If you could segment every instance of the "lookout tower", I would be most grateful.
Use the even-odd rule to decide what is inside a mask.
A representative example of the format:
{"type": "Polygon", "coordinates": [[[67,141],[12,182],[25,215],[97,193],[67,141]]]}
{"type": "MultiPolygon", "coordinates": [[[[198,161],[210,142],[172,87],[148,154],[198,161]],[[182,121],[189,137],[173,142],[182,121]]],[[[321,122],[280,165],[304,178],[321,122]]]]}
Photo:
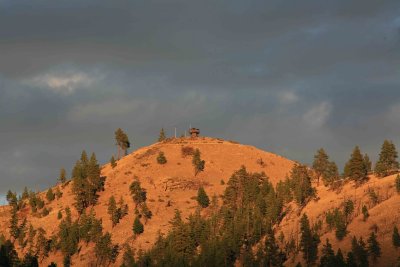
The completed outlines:
{"type": "Polygon", "coordinates": [[[197,128],[190,128],[189,131],[191,137],[194,138],[198,137],[200,133],[200,130],[197,128]]]}

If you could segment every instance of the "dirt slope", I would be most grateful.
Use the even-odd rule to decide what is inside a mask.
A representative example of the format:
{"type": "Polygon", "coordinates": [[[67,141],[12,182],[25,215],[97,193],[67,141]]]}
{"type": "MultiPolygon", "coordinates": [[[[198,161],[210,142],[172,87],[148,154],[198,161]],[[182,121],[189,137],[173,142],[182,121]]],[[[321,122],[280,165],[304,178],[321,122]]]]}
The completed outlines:
{"type": "MultiPolygon", "coordinates": [[[[195,210],[197,203],[192,197],[196,196],[198,185],[204,185],[206,192],[211,198],[215,193],[218,197],[223,193],[225,186],[221,181],[227,182],[232,173],[243,165],[251,172],[265,172],[274,185],[288,174],[294,162],[277,155],[257,149],[257,148],[223,140],[203,137],[194,139],[184,138],[174,139],[139,149],[119,160],[116,168],[112,169],[109,163],[102,167],[102,175],[106,176],[105,191],[101,192],[98,204],[94,207],[97,217],[102,219],[104,230],[112,233],[113,242],[120,244],[129,243],[135,248],[147,249],[151,247],[159,230],[165,234],[169,228],[169,222],[173,217],[175,208],[181,210],[184,218],[195,210]],[[129,186],[134,179],[134,175],[138,177],[147,192],[148,205],[154,217],[145,224],[145,232],[137,238],[133,238],[132,227],[134,216],[134,204],[129,193],[129,186]],[[122,196],[129,207],[129,212],[118,225],[113,228],[107,212],[107,203],[112,194],[118,200],[122,196]],[[202,159],[206,162],[204,171],[195,176],[190,157],[183,158],[181,152],[182,146],[189,146],[200,149],[202,159]],[[159,151],[164,151],[168,163],[164,165],[159,165],[156,160],[159,151]],[[168,201],[171,205],[167,205],[168,201]]],[[[57,218],[58,211],[63,210],[68,206],[72,208],[72,214],[75,219],[77,215],[73,206],[74,201],[71,192],[71,183],[63,188],[58,185],[63,193],[63,197],[50,203],[46,202],[46,206],[52,209],[48,216],[41,218],[33,217],[28,206],[20,214],[21,218],[27,216],[29,221],[35,228],[42,227],[47,231],[48,236],[58,231],[59,220],[57,218]]],[[[75,255],[72,259],[74,266],[89,266],[93,256],[93,245],[86,246],[82,244],[79,255],[75,255]]],[[[8,234],[9,207],[0,207],[0,228],[7,238],[8,234]]],[[[47,266],[52,260],[62,266],[62,256],[60,252],[55,255],[53,254],[42,262],[40,266],[47,266]]],[[[116,266],[120,264],[121,256],[117,261],[116,266]]],[[[45,200],[45,191],[41,196],[45,200]]]]}

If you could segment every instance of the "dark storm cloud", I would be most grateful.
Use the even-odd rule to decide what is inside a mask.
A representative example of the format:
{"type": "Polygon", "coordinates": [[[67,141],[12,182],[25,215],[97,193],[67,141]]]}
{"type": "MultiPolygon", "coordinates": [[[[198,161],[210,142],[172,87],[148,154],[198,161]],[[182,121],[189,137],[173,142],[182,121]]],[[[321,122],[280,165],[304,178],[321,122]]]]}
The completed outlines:
{"type": "Polygon", "coordinates": [[[0,194],[8,189],[19,190],[25,185],[40,189],[54,183],[59,169],[63,166],[70,170],[81,150],[95,151],[102,162],[106,162],[114,151],[113,131],[118,127],[126,129],[135,147],[150,144],[162,126],[171,134],[176,126],[179,134],[191,124],[200,127],[206,135],[232,139],[273,151],[299,161],[310,162],[313,152],[322,145],[341,166],[356,143],[375,158],[383,138],[390,138],[400,145],[398,134],[400,123],[400,3],[396,1],[139,1],[10,1],[0,0],[0,194]]]}

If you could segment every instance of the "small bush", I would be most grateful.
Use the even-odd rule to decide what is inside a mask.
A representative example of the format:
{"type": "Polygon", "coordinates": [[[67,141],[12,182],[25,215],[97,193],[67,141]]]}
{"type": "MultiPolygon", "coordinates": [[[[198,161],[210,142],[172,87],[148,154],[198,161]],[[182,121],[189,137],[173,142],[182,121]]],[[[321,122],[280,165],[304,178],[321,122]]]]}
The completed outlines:
{"type": "Polygon", "coordinates": [[[363,205],[362,209],[363,217],[363,221],[366,221],[368,219],[369,215],[367,207],[364,205],[363,205]]]}
{"type": "Polygon", "coordinates": [[[222,178],[220,182],[221,185],[225,185],[225,182],[222,178]]]}
{"type": "Polygon", "coordinates": [[[193,147],[187,146],[185,146],[181,148],[181,153],[183,158],[190,156],[192,156],[193,155],[195,151],[193,147]]]}
{"type": "Polygon", "coordinates": [[[395,185],[397,193],[399,193],[400,195],[400,175],[397,175],[396,179],[395,180],[395,185]]]}
{"type": "Polygon", "coordinates": [[[198,191],[197,200],[199,204],[202,208],[205,208],[209,206],[210,202],[209,198],[205,191],[203,187],[200,187],[198,191]]]}
{"type": "Polygon", "coordinates": [[[378,204],[378,196],[376,192],[372,189],[369,189],[368,192],[369,197],[372,202],[374,205],[378,204]]]}
{"type": "Polygon", "coordinates": [[[62,219],[62,213],[63,212],[59,211],[57,217],[58,220],[62,219]]]}
{"type": "Polygon", "coordinates": [[[167,160],[164,154],[164,152],[160,151],[158,156],[157,159],[157,163],[162,165],[167,163],[167,160]]]}
{"type": "Polygon", "coordinates": [[[55,198],[55,194],[53,193],[52,188],[49,188],[46,194],[46,199],[50,202],[54,200],[55,198]]]}

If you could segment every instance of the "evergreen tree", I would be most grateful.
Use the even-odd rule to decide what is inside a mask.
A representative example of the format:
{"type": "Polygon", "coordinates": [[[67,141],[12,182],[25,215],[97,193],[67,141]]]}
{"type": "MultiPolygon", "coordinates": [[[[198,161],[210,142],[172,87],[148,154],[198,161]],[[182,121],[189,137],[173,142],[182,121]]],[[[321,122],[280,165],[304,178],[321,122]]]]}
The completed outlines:
{"type": "Polygon", "coordinates": [[[148,220],[151,219],[152,215],[152,213],[149,209],[146,203],[144,202],[141,206],[141,213],[145,220],[145,222],[146,224],[148,220]]]}
{"type": "Polygon", "coordinates": [[[110,164],[113,170],[117,165],[117,163],[113,155],[110,160],[110,164]]]}
{"type": "Polygon", "coordinates": [[[130,191],[134,202],[136,206],[136,207],[142,203],[144,203],[145,202],[147,198],[147,194],[145,189],[141,187],[141,185],[138,179],[138,177],[135,177],[135,180],[131,183],[130,187],[130,191]]]}
{"type": "Polygon", "coordinates": [[[330,244],[328,239],[326,239],[326,243],[323,247],[322,250],[322,254],[320,260],[320,266],[323,267],[337,267],[337,259],[335,255],[333,248],[332,250],[332,245],[330,244]]]}
{"type": "Polygon", "coordinates": [[[130,146],[130,142],[128,137],[124,131],[120,128],[118,128],[115,132],[115,136],[116,144],[118,148],[118,159],[120,159],[120,152],[123,151],[124,151],[125,156],[127,153],[127,151],[130,146]]]}
{"type": "Polygon", "coordinates": [[[265,242],[265,255],[264,266],[282,266],[283,261],[282,263],[281,256],[279,251],[279,247],[276,242],[275,238],[274,233],[271,227],[269,227],[267,231],[265,242]]]}
{"type": "Polygon", "coordinates": [[[25,185],[22,195],[22,199],[24,200],[29,198],[29,193],[27,188],[25,185]]]}
{"type": "Polygon", "coordinates": [[[118,245],[113,245],[111,239],[111,234],[107,232],[103,235],[100,238],[96,243],[95,248],[95,253],[97,257],[97,261],[100,266],[107,266],[111,263],[114,263],[117,257],[119,252],[119,248],[118,245]]]}
{"type": "Polygon", "coordinates": [[[50,202],[54,200],[55,198],[55,194],[53,192],[52,188],[49,188],[46,194],[46,199],[50,202]]]}
{"type": "Polygon", "coordinates": [[[379,157],[379,159],[376,164],[375,171],[377,175],[381,177],[389,175],[390,172],[399,168],[399,162],[397,161],[398,155],[396,148],[392,141],[386,140],[385,140],[382,146],[381,151],[379,157]]]}
{"type": "Polygon", "coordinates": [[[133,232],[135,235],[139,235],[143,233],[144,231],[144,227],[140,220],[139,216],[136,216],[133,224],[133,232]]]}
{"type": "Polygon", "coordinates": [[[166,136],[163,127],[160,131],[159,138],[158,137],[158,142],[161,142],[165,140],[166,138],[166,136]]]}
{"type": "Polygon", "coordinates": [[[196,177],[198,173],[202,171],[204,171],[205,165],[205,161],[201,159],[201,153],[199,149],[196,149],[193,155],[192,162],[193,165],[195,170],[195,175],[196,177]]]}
{"type": "Polygon", "coordinates": [[[49,248],[49,244],[46,238],[46,232],[42,227],[38,228],[37,233],[38,233],[36,241],[36,255],[39,256],[40,259],[40,263],[44,258],[48,257],[49,248]]]}
{"type": "Polygon", "coordinates": [[[400,247],[400,237],[399,232],[397,226],[394,226],[393,230],[392,239],[392,243],[395,248],[396,248],[400,247]]]}
{"type": "Polygon", "coordinates": [[[63,168],[60,169],[59,181],[63,184],[66,182],[66,170],[63,168]]]}
{"type": "Polygon", "coordinates": [[[362,209],[363,217],[363,221],[366,221],[368,219],[369,215],[367,207],[364,205],[363,205],[362,209]]]}
{"type": "Polygon", "coordinates": [[[309,266],[313,264],[316,260],[318,255],[318,245],[320,241],[318,236],[317,234],[312,232],[310,227],[308,218],[306,214],[303,214],[300,223],[301,236],[300,245],[301,250],[303,253],[303,257],[306,262],[309,266]]]}
{"type": "Polygon", "coordinates": [[[88,207],[97,203],[98,196],[97,192],[103,190],[104,186],[104,179],[100,175],[100,167],[97,161],[96,157],[93,152],[89,161],[87,155],[85,151],[82,152],[81,160],[77,162],[72,172],[73,176],[72,192],[74,193],[75,197],[75,202],[74,204],[79,214],[81,214],[88,207]]]}
{"type": "Polygon", "coordinates": [[[209,206],[210,202],[209,198],[205,191],[203,187],[201,187],[198,189],[197,200],[198,204],[203,208],[205,208],[209,206]]]}
{"type": "Polygon", "coordinates": [[[366,167],[368,173],[372,171],[372,162],[371,162],[369,157],[368,154],[365,154],[364,157],[364,163],[366,167]]]}
{"type": "Polygon", "coordinates": [[[350,222],[349,221],[349,217],[352,213],[354,210],[354,204],[352,200],[350,199],[349,199],[344,202],[344,214],[346,219],[346,223],[350,222]]]}
{"type": "Polygon", "coordinates": [[[354,257],[354,262],[359,266],[363,267],[367,267],[369,266],[368,257],[368,252],[366,248],[366,245],[361,236],[359,239],[359,242],[354,235],[352,242],[352,253],[354,257]]]}
{"type": "Polygon", "coordinates": [[[58,212],[57,219],[60,219],[58,220],[62,219],[62,213],[60,209],[58,212]]]}
{"type": "Polygon", "coordinates": [[[357,183],[360,183],[364,181],[367,177],[367,167],[365,164],[364,159],[358,146],[357,145],[354,149],[350,159],[346,165],[345,169],[345,173],[349,178],[353,180],[357,183]]]}
{"type": "Polygon", "coordinates": [[[112,222],[112,227],[113,227],[117,224],[118,224],[120,218],[119,217],[119,216],[116,203],[114,196],[111,196],[108,203],[108,213],[112,222]]]}
{"type": "Polygon", "coordinates": [[[17,211],[16,207],[13,207],[11,211],[10,226],[9,225],[10,231],[10,236],[16,240],[18,238],[19,234],[18,220],[17,211]]]}
{"type": "Polygon", "coordinates": [[[291,188],[293,191],[296,202],[300,205],[304,205],[310,197],[314,195],[315,193],[314,189],[312,188],[311,181],[311,177],[308,170],[307,166],[298,164],[295,164],[292,169],[290,174],[291,182],[291,188]]]}
{"type": "Polygon", "coordinates": [[[336,266],[339,267],[346,267],[346,263],[343,256],[341,249],[339,248],[336,254],[336,266]]]}
{"type": "Polygon", "coordinates": [[[8,200],[9,205],[16,208],[17,210],[18,208],[17,206],[18,202],[18,201],[16,193],[14,193],[9,190],[8,191],[6,197],[7,202],[8,200]]]}
{"type": "Polygon", "coordinates": [[[167,160],[164,154],[164,152],[160,151],[157,158],[157,163],[162,165],[168,162],[167,161],[167,160]]]}
{"type": "Polygon", "coordinates": [[[400,194],[400,175],[397,175],[395,181],[395,187],[398,194],[400,194]]]}
{"type": "Polygon", "coordinates": [[[371,232],[370,236],[369,237],[367,243],[368,241],[368,250],[371,257],[374,262],[380,257],[381,253],[381,249],[379,244],[377,240],[377,238],[374,232],[371,232]]]}
{"type": "Polygon", "coordinates": [[[329,164],[330,164],[328,156],[323,148],[320,148],[314,156],[313,167],[314,170],[317,176],[317,182],[319,186],[319,180],[321,176],[325,173],[328,168],[329,164]]]}

